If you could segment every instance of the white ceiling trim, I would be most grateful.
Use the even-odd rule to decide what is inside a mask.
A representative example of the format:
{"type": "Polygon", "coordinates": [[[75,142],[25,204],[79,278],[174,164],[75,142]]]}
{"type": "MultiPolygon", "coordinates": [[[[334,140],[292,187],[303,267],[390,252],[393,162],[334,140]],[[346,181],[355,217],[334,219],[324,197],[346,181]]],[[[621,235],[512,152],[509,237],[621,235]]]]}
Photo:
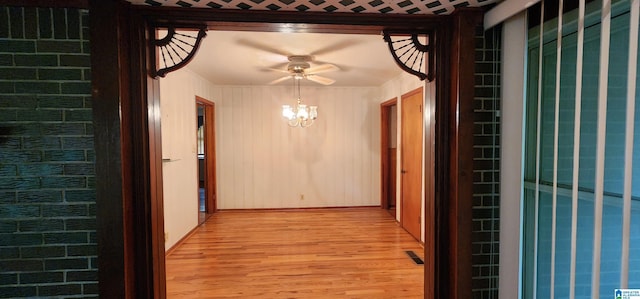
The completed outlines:
{"type": "Polygon", "coordinates": [[[452,13],[456,8],[463,7],[480,7],[498,2],[501,0],[127,0],[132,4],[137,5],[203,8],[230,9],[262,10],[281,11],[337,12],[360,13],[395,14],[411,14],[444,15],[452,13]]]}
{"type": "Polygon", "coordinates": [[[487,30],[503,22],[513,16],[519,13],[540,2],[540,0],[509,0],[501,3],[484,14],[484,29],[487,30]]]}

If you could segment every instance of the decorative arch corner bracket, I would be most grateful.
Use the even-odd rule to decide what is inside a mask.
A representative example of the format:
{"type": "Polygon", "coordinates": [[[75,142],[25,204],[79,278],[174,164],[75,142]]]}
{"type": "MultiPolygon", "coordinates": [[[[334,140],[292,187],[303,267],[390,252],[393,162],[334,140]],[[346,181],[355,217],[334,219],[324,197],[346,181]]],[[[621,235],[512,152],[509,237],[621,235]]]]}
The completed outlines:
{"type": "Polygon", "coordinates": [[[186,25],[160,24],[149,27],[151,28],[149,46],[151,53],[151,76],[154,78],[163,77],[170,72],[177,70],[187,65],[195,55],[200,45],[202,40],[206,35],[206,25],[186,25]]]}
{"type": "Polygon", "coordinates": [[[435,64],[434,55],[435,44],[434,31],[397,31],[385,29],[383,32],[383,36],[395,61],[401,69],[416,76],[421,80],[427,79],[429,82],[433,80],[435,76],[434,68],[435,64]]]}

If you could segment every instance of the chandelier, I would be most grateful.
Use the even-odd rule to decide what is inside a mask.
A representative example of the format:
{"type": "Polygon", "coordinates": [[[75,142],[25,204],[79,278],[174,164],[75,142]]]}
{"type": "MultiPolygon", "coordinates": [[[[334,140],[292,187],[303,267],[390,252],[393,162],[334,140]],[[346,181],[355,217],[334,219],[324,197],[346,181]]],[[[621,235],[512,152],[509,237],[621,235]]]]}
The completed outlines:
{"type": "Polygon", "coordinates": [[[283,117],[287,120],[288,125],[292,127],[308,127],[312,125],[317,118],[317,106],[310,106],[303,104],[301,99],[300,92],[300,81],[304,76],[294,76],[294,85],[297,85],[297,102],[295,106],[287,105],[282,105],[282,113],[283,117]]]}

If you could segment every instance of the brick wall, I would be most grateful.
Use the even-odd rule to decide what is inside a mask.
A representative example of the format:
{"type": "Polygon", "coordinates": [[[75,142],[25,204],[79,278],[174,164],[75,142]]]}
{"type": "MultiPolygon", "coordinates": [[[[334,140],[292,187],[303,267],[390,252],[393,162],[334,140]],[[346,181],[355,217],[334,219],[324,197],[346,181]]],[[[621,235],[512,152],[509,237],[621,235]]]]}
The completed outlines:
{"type": "Polygon", "coordinates": [[[500,137],[499,127],[500,91],[499,87],[500,81],[500,55],[499,50],[500,28],[495,28],[486,32],[479,28],[476,35],[476,63],[474,111],[475,115],[474,126],[474,180],[472,249],[473,277],[473,298],[498,298],[499,232],[499,169],[500,137]]]}
{"type": "Polygon", "coordinates": [[[93,132],[91,114],[89,49],[88,42],[88,11],[72,9],[0,7],[0,297],[55,297],[76,298],[97,297],[97,251],[95,229],[95,209],[93,132]]]}

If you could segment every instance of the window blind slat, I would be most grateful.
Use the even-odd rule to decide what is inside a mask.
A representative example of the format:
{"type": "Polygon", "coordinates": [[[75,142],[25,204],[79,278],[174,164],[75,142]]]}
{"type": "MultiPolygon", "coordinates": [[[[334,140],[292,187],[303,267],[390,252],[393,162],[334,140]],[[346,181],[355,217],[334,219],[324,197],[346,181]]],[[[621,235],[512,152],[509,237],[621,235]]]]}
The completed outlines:
{"type": "Polygon", "coordinates": [[[610,43],[611,0],[603,0],[602,5],[601,25],[600,56],[599,62],[600,66],[598,83],[598,109],[596,155],[595,184],[594,221],[593,255],[592,274],[592,291],[591,298],[600,298],[600,270],[602,242],[602,227],[604,184],[604,168],[605,152],[606,130],[607,96],[610,43]]]}
{"type": "Polygon", "coordinates": [[[621,264],[621,288],[628,288],[629,264],[629,246],[630,236],[631,214],[632,181],[633,163],[633,153],[634,133],[635,111],[636,77],[637,65],[638,36],[638,32],[640,9],[640,0],[632,0],[631,5],[629,40],[629,54],[627,86],[627,94],[625,148],[623,206],[623,222],[621,264]]]}

